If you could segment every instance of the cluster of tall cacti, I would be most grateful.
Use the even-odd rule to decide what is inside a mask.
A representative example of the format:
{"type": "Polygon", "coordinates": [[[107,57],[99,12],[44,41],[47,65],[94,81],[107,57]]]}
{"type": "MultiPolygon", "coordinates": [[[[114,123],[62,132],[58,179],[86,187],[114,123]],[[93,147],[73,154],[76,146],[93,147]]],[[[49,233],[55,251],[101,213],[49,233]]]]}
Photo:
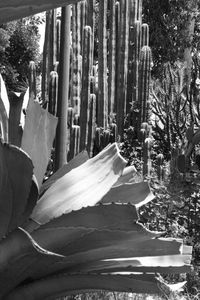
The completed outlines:
{"type": "Polygon", "coordinates": [[[62,61],[62,52],[67,50],[62,47],[63,34],[60,30],[64,17],[55,11],[46,12],[46,34],[43,54],[42,99],[44,104],[48,103],[48,110],[58,116],[58,104],[61,100],[59,93],[59,81],[62,81],[61,67],[64,63],[66,68],[65,72],[69,72],[69,87],[65,86],[65,101],[67,101],[68,113],[65,122],[68,126],[69,132],[67,144],[68,159],[70,159],[81,150],[87,149],[90,156],[98,152],[109,142],[123,139],[124,117],[132,111],[134,126],[139,135],[142,123],[147,122],[149,109],[149,93],[151,58],[151,51],[148,44],[149,34],[148,24],[142,24],[142,0],[118,0],[107,1],[83,0],[70,7],[71,13],[69,22],[71,35],[70,50],[70,60],[67,64],[62,61]]]}

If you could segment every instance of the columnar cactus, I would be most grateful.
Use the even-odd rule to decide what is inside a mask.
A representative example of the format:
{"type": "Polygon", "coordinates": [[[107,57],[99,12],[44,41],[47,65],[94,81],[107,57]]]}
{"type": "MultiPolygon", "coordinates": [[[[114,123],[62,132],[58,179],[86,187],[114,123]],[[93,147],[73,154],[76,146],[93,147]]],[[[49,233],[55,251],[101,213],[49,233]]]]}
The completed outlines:
{"type": "Polygon", "coordinates": [[[89,105],[88,110],[89,108],[88,126],[87,146],[87,150],[90,158],[93,154],[94,140],[95,136],[96,122],[96,95],[94,94],[90,94],[90,98],[89,105]]]}
{"type": "Polygon", "coordinates": [[[139,93],[138,97],[139,103],[139,118],[140,124],[147,121],[148,120],[149,108],[149,91],[150,81],[151,61],[152,57],[151,50],[148,46],[143,46],[141,50],[140,56],[139,69],[139,93]]]}
{"type": "Polygon", "coordinates": [[[86,15],[87,0],[82,0],[80,3],[80,14],[81,30],[81,39],[82,43],[81,54],[83,53],[84,37],[84,29],[86,25],[86,17],[87,13],[86,15]]]}
{"type": "Polygon", "coordinates": [[[72,65],[73,63],[72,70],[72,105],[76,114],[80,115],[81,89],[81,82],[82,66],[81,45],[81,3],[79,2],[72,6],[72,40],[73,56],[73,60],[72,65]]]}
{"type": "Polygon", "coordinates": [[[68,161],[70,161],[72,159],[79,153],[80,149],[80,126],[76,125],[72,125],[70,132],[70,142],[68,156],[68,161]]]}
{"type": "Polygon", "coordinates": [[[99,25],[98,34],[99,43],[98,54],[98,109],[97,124],[102,127],[107,128],[108,122],[108,92],[107,71],[107,34],[106,30],[107,26],[107,0],[103,0],[99,2],[99,18],[98,27],[99,25]]]}
{"type": "Polygon", "coordinates": [[[139,77],[138,73],[139,61],[139,57],[141,45],[141,23],[140,21],[136,21],[134,25],[134,40],[133,42],[135,46],[134,49],[134,62],[133,69],[134,67],[133,86],[133,101],[138,101],[138,77],[139,77]]]}
{"type": "Polygon", "coordinates": [[[158,180],[161,182],[164,180],[164,169],[163,165],[164,161],[164,155],[161,153],[157,155],[156,160],[156,167],[158,180]]]}
{"type": "MultiPolygon", "coordinates": [[[[137,47],[137,45],[135,37],[135,23],[137,20],[137,1],[135,0],[131,0],[129,6],[129,36],[128,55],[128,65],[127,82],[127,86],[126,105],[126,113],[127,115],[130,111],[130,110],[133,105],[133,90],[134,84],[133,80],[135,71],[134,66],[136,66],[135,47],[137,47]]],[[[137,75],[135,73],[135,79],[137,75]]]]}
{"type": "Polygon", "coordinates": [[[58,73],[56,71],[52,71],[50,74],[49,91],[49,95],[48,110],[50,113],[56,116],[57,114],[57,109],[58,91],[58,73]]]}
{"type": "Polygon", "coordinates": [[[70,60],[70,34],[71,12],[71,6],[67,6],[62,9],[61,32],[62,39],[61,40],[61,46],[59,71],[58,94],[57,116],[59,117],[56,136],[56,149],[55,166],[56,170],[61,167],[66,163],[67,159],[67,147],[66,149],[67,141],[67,118],[68,100],[69,82],[70,60]]]}
{"type": "Polygon", "coordinates": [[[118,83],[120,74],[118,72],[118,67],[120,55],[120,3],[118,0],[115,5],[115,15],[116,33],[116,52],[115,69],[115,98],[114,109],[115,113],[117,109],[117,105],[116,101],[117,97],[117,92],[118,94],[117,87],[118,83]]]}
{"type": "Polygon", "coordinates": [[[36,67],[34,62],[32,61],[30,61],[29,66],[29,75],[28,73],[29,77],[29,97],[32,98],[32,96],[35,100],[36,96],[36,67]]]}
{"type": "Polygon", "coordinates": [[[41,86],[42,92],[42,100],[44,104],[47,100],[48,90],[48,79],[49,71],[48,73],[49,67],[48,69],[49,58],[48,60],[49,56],[48,53],[50,44],[49,43],[50,29],[50,25],[51,11],[47,11],[46,14],[46,18],[45,35],[43,51],[43,55],[42,74],[42,88],[41,86]]]}
{"type": "Polygon", "coordinates": [[[141,22],[142,22],[142,0],[136,0],[137,2],[137,20],[141,22]]]}
{"type": "Polygon", "coordinates": [[[144,23],[143,23],[141,27],[141,47],[145,46],[149,46],[149,28],[148,24],[144,23]]]}
{"type": "Polygon", "coordinates": [[[57,11],[55,8],[53,11],[52,9],[50,24],[50,40],[49,57],[49,74],[52,71],[57,60],[57,11]]]}
{"type": "Polygon", "coordinates": [[[120,74],[118,78],[117,91],[117,115],[116,113],[118,132],[121,138],[123,134],[124,116],[126,104],[126,99],[127,81],[127,77],[128,55],[128,47],[129,25],[129,1],[127,0],[122,0],[120,3],[121,6],[120,11],[121,9],[120,20],[120,52],[118,68],[118,74],[120,74]]]}
{"type": "Polygon", "coordinates": [[[56,43],[57,45],[56,50],[57,48],[56,53],[56,60],[58,63],[60,56],[60,47],[61,31],[61,21],[62,20],[58,19],[56,21],[56,43]]]}
{"type": "Polygon", "coordinates": [[[145,176],[149,177],[151,172],[151,168],[152,164],[151,159],[151,152],[152,142],[152,138],[148,137],[147,137],[144,142],[143,147],[143,176],[145,176]]]}
{"type": "Polygon", "coordinates": [[[113,119],[114,110],[115,94],[115,78],[116,68],[115,64],[116,60],[116,15],[115,0],[111,0],[110,3],[110,22],[109,20],[110,27],[109,46],[109,54],[108,67],[109,71],[108,82],[108,114],[110,117],[110,119],[113,119]]]}
{"type": "Polygon", "coordinates": [[[83,51],[83,55],[82,70],[83,68],[82,81],[81,101],[80,120],[80,149],[81,151],[85,149],[86,147],[88,132],[88,119],[89,113],[88,108],[89,110],[90,90],[90,78],[92,67],[92,30],[90,26],[85,26],[84,31],[84,40],[83,51]]]}
{"type": "MultiPolygon", "coordinates": [[[[96,0],[87,0],[88,7],[87,8],[87,16],[86,25],[90,26],[92,30],[92,42],[93,52],[94,50],[94,43],[95,27],[95,6],[96,0]]],[[[93,62],[92,60],[92,64],[93,66],[93,62]]]]}

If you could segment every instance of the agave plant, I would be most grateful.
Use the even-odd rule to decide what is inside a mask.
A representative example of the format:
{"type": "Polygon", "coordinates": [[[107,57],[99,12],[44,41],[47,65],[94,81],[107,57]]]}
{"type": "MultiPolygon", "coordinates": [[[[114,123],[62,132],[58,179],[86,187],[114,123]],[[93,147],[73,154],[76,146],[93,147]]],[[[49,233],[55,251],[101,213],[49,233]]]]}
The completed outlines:
{"type": "Polygon", "coordinates": [[[50,155],[56,129],[57,119],[41,108],[37,102],[30,100],[28,105],[23,133],[19,147],[0,141],[0,299],[54,299],[61,296],[82,291],[101,289],[116,291],[157,294],[162,293],[162,288],[169,291],[182,287],[184,283],[172,285],[168,285],[159,278],[158,273],[182,273],[190,271],[191,247],[184,246],[180,240],[164,239],[159,232],[150,232],[139,223],[138,208],[154,198],[147,182],[136,183],[134,179],[136,172],[134,167],[126,167],[126,162],[120,154],[116,143],[109,145],[93,158],[89,159],[85,150],[51,176],[47,181],[43,182],[50,155]]]}

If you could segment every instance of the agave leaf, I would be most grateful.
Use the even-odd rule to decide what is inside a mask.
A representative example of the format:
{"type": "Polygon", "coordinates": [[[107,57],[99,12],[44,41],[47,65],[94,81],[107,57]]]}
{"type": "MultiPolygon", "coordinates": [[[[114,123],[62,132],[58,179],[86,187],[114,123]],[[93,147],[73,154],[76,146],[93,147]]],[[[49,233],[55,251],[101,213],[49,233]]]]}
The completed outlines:
{"type": "Polygon", "coordinates": [[[148,182],[144,182],[132,183],[127,183],[114,187],[102,198],[101,203],[109,203],[113,202],[122,203],[130,203],[136,205],[136,207],[139,207],[145,204],[154,199],[154,196],[150,189],[148,182]]]}
{"type": "Polygon", "coordinates": [[[8,142],[8,118],[4,104],[2,99],[0,95],[0,135],[4,142],[8,142]]]}
{"type": "MultiPolygon", "coordinates": [[[[138,224],[135,224],[130,231],[112,230],[98,230],[80,227],[75,228],[66,227],[42,229],[38,229],[32,233],[34,239],[44,248],[62,255],[66,256],[62,263],[51,265],[47,268],[45,270],[40,268],[40,273],[35,272],[33,275],[37,278],[38,276],[51,274],[60,270],[76,271],[78,265],[107,259],[122,258],[132,258],[135,262],[135,266],[149,266],[143,257],[148,257],[149,261],[152,257],[159,257],[159,264],[157,264],[158,260],[155,258],[155,263],[152,262],[152,266],[166,266],[164,258],[168,255],[172,257],[168,266],[172,266],[170,262],[174,260],[174,266],[180,266],[180,264],[176,263],[176,255],[179,256],[181,252],[181,243],[174,240],[166,240],[154,238],[159,235],[148,231],[138,224]]],[[[192,257],[188,254],[188,258],[192,257]]]]}
{"type": "Polygon", "coordinates": [[[21,282],[30,277],[30,274],[33,267],[38,264],[39,266],[42,265],[44,266],[61,260],[63,258],[61,256],[47,251],[38,246],[28,233],[21,229],[17,229],[11,233],[8,237],[0,242],[0,298],[21,282]]]}
{"type": "MultiPolygon", "coordinates": [[[[75,272],[90,273],[100,274],[103,273],[128,273],[155,273],[153,274],[159,273],[170,274],[189,273],[191,270],[191,266],[188,262],[186,258],[187,257],[182,257],[183,261],[185,258],[185,262],[180,266],[152,266],[138,265],[138,260],[136,259],[114,260],[103,260],[94,262],[86,263],[81,264],[73,267],[71,270],[69,268],[69,274],[70,272],[71,271],[75,272]]],[[[178,256],[174,257],[173,255],[173,259],[174,259],[178,256]]],[[[151,256],[150,259],[151,261],[151,256]]]]}
{"type": "Polygon", "coordinates": [[[20,300],[35,299],[39,300],[46,299],[53,299],[62,297],[67,295],[74,294],[78,294],[82,292],[86,292],[90,291],[99,290],[115,291],[137,293],[162,294],[162,290],[160,289],[158,284],[159,282],[157,278],[152,274],[128,275],[101,275],[81,274],[73,275],[61,274],[61,275],[49,277],[45,279],[40,281],[40,280],[22,287],[18,288],[5,298],[5,300],[20,300]]]}
{"type": "Polygon", "coordinates": [[[33,175],[31,188],[30,191],[27,201],[27,203],[24,211],[22,215],[21,216],[21,224],[24,224],[25,221],[27,221],[31,213],[37,202],[39,193],[37,181],[34,175],[33,175]]]}
{"type": "Polygon", "coordinates": [[[10,143],[19,147],[21,146],[22,132],[22,127],[20,126],[20,122],[22,107],[24,97],[24,93],[17,93],[11,92],[9,95],[10,104],[9,121],[9,143],[10,143]]]}
{"type": "Polygon", "coordinates": [[[31,161],[27,154],[22,151],[18,148],[14,146],[10,146],[1,142],[0,143],[0,238],[1,238],[10,231],[20,225],[21,217],[24,211],[27,204],[27,199],[30,192],[31,184],[32,180],[33,166],[31,161]]]}
{"type": "Polygon", "coordinates": [[[40,187],[42,183],[45,172],[50,158],[51,150],[53,142],[55,135],[57,123],[57,119],[46,111],[47,110],[42,109],[39,103],[33,101],[29,101],[23,135],[22,138],[22,143],[21,148],[29,154],[33,162],[34,168],[34,173],[38,182],[38,186],[40,187]]]}
{"type": "Polygon", "coordinates": [[[75,3],[79,0],[12,0],[6,1],[0,0],[0,23],[5,23],[14,20],[18,19],[35,14],[55,8],[67,5],[74,3],[75,3]]]}
{"type": "Polygon", "coordinates": [[[30,98],[29,97],[29,88],[27,88],[26,92],[25,92],[23,100],[21,113],[20,118],[20,124],[23,129],[24,129],[25,121],[25,113],[27,109],[30,98]]]}
{"type": "Polygon", "coordinates": [[[64,213],[68,213],[74,210],[78,210],[86,206],[92,206],[99,202],[101,199],[109,190],[121,174],[125,166],[126,162],[119,153],[119,150],[116,143],[114,143],[102,151],[97,155],[80,166],[72,170],[54,183],[43,195],[38,202],[32,214],[32,219],[42,224],[46,223],[53,218],[58,217],[64,213]]]}
{"type": "Polygon", "coordinates": [[[41,195],[54,183],[60,178],[69,172],[73,169],[81,165],[86,162],[89,158],[87,151],[83,151],[80,153],[71,160],[61,168],[57,171],[46,181],[42,184],[40,191],[40,195],[41,195]]]}
{"type": "Polygon", "coordinates": [[[135,206],[129,205],[113,204],[108,205],[100,205],[92,207],[83,208],[80,210],[71,212],[71,213],[63,215],[43,225],[39,229],[40,231],[44,229],[48,229],[52,228],[52,229],[64,227],[80,227],[96,229],[100,230],[104,229],[117,230],[131,230],[134,226],[138,218],[137,212],[135,206]]]}
{"type": "Polygon", "coordinates": [[[138,173],[135,167],[133,166],[129,166],[124,169],[122,174],[117,181],[113,186],[114,187],[116,187],[123,184],[128,183],[133,183],[142,181],[142,179],[140,175],[138,173]]]}
{"type": "Polygon", "coordinates": [[[9,115],[10,105],[7,93],[6,87],[3,79],[1,73],[0,76],[0,97],[4,105],[6,113],[7,119],[9,115]]]}

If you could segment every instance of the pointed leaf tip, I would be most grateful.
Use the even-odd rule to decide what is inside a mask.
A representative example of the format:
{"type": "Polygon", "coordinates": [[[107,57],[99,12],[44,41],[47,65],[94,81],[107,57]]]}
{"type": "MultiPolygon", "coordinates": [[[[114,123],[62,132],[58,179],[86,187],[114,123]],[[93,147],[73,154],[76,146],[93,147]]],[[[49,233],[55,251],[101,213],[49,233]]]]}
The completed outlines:
{"type": "Polygon", "coordinates": [[[29,101],[24,129],[21,146],[23,150],[27,152],[30,156],[33,162],[34,168],[34,173],[38,182],[39,187],[41,186],[46,169],[50,158],[52,146],[55,135],[57,123],[57,118],[50,114],[40,106],[37,102],[33,101],[29,101]]]}
{"type": "Polygon", "coordinates": [[[126,164],[126,162],[120,154],[116,143],[108,146],[96,156],[86,162],[80,166],[74,169],[55,182],[40,199],[32,214],[32,218],[36,221],[43,224],[47,222],[51,219],[72,211],[80,209],[86,206],[92,206],[98,203],[102,198],[110,189],[120,176],[126,164]]]}

